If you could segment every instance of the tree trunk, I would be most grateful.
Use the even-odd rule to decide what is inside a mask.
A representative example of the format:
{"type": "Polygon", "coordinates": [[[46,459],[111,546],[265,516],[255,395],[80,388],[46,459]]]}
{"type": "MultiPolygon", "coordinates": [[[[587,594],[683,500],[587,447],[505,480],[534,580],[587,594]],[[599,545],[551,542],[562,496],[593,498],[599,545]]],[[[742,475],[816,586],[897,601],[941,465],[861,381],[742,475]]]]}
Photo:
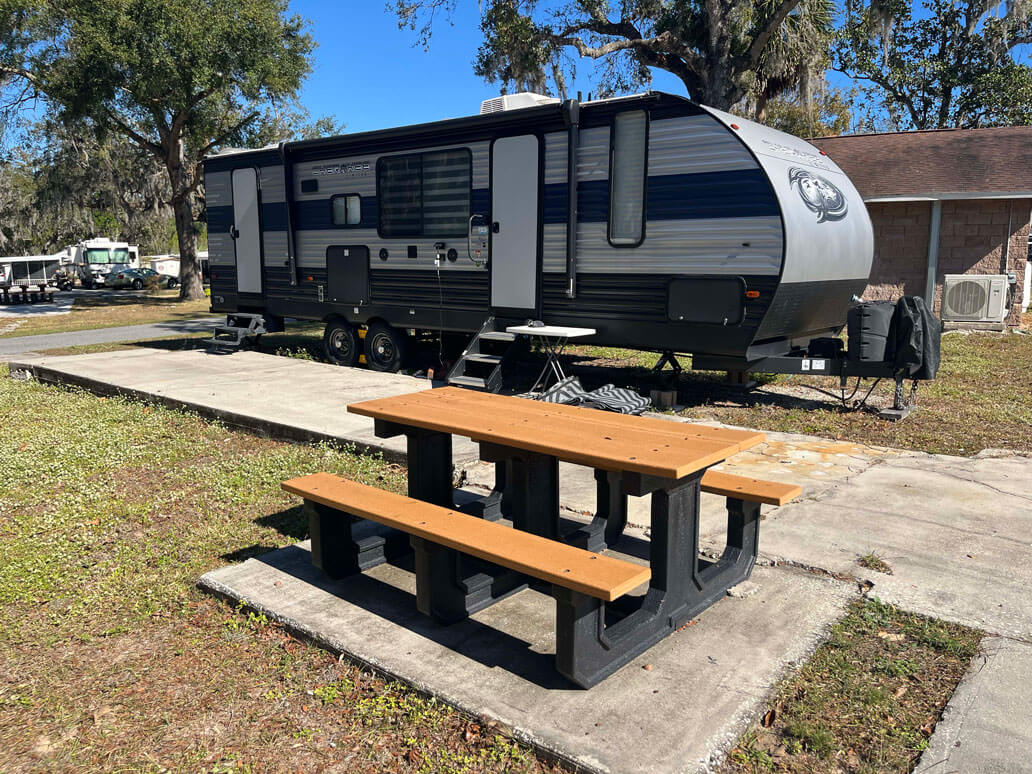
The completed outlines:
{"type": "Polygon", "coordinates": [[[197,256],[197,234],[194,228],[192,208],[194,165],[185,158],[185,147],[182,138],[171,139],[173,147],[167,158],[167,168],[172,189],[172,206],[175,218],[180,260],[180,300],[197,300],[205,297],[200,266],[197,256]]]}
{"type": "Polygon", "coordinates": [[[180,258],[180,300],[197,300],[205,297],[200,266],[197,256],[197,234],[194,228],[192,213],[192,207],[188,196],[173,199],[173,203],[180,258]]]}

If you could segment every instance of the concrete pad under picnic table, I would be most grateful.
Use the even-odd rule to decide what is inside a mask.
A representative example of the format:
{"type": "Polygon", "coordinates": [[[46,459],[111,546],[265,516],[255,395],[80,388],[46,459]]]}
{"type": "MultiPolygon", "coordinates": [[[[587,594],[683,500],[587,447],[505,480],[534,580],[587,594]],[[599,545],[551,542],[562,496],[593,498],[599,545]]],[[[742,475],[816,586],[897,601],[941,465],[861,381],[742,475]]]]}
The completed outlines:
{"type": "MultiPolygon", "coordinates": [[[[426,379],[276,356],[249,351],[214,353],[201,350],[172,351],[142,347],[138,349],[68,356],[24,356],[8,363],[12,374],[24,373],[40,381],[82,387],[98,394],[121,394],[193,411],[225,423],[275,437],[306,441],[329,440],[350,443],[364,451],[382,452],[386,458],[404,462],[406,438],[377,439],[371,419],[348,413],[347,406],[354,402],[407,394],[433,388],[434,383],[426,379]]],[[[457,466],[476,458],[477,448],[466,439],[455,438],[452,445],[457,466]]]]}
{"type": "Polygon", "coordinates": [[[383,565],[343,581],[328,581],[312,565],[307,541],[205,574],[199,586],[231,600],[246,600],[247,604],[332,651],[343,653],[477,716],[501,722],[522,739],[594,772],[703,772],[712,756],[724,752],[761,710],[776,679],[808,656],[855,593],[848,585],[787,568],[756,568],[747,595],[724,597],[691,624],[667,638],[589,691],[574,687],[554,670],[555,603],[551,596],[530,588],[503,600],[458,624],[444,627],[417,613],[411,567],[383,565]]]}

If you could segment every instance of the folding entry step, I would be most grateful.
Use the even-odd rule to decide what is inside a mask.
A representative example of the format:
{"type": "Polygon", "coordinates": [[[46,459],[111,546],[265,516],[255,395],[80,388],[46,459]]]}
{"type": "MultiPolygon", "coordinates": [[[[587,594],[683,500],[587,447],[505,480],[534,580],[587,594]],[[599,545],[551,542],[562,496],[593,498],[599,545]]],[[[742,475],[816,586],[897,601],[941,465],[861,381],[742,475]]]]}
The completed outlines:
{"type": "Polygon", "coordinates": [[[500,391],[504,385],[506,375],[520,355],[527,351],[529,343],[526,336],[513,334],[499,329],[500,325],[493,316],[488,318],[464,351],[447,376],[447,384],[496,393],[500,391]]]}
{"type": "Polygon", "coordinates": [[[249,340],[256,340],[258,336],[271,331],[267,329],[263,315],[247,313],[228,314],[226,324],[215,327],[212,339],[205,340],[210,349],[232,349],[240,347],[243,343],[249,340]]]}

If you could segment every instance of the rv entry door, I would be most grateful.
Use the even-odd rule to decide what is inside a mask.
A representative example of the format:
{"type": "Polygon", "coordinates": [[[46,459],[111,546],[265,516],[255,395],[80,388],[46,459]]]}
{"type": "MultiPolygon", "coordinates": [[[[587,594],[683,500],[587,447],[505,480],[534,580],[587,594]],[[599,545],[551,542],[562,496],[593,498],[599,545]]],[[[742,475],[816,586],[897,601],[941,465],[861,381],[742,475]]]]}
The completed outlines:
{"type": "Polygon", "coordinates": [[[491,211],[493,221],[491,225],[490,268],[491,305],[493,309],[537,316],[539,204],[539,139],[533,135],[498,138],[493,145],[491,159],[491,211]]]}
{"type": "Polygon", "coordinates": [[[230,232],[234,242],[237,277],[238,292],[258,294],[262,293],[260,215],[257,171],[253,168],[241,168],[232,171],[233,223],[230,232]]]}

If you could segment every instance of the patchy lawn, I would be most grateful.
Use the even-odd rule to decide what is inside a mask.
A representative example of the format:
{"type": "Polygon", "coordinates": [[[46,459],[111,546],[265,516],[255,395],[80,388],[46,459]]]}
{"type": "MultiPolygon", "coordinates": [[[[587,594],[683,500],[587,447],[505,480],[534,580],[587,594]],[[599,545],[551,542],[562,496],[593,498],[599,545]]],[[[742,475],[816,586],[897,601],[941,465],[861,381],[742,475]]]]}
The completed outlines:
{"type": "Polygon", "coordinates": [[[793,774],[874,774],[910,772],[925,747],[945,706],[978,649],[981,633],[961,626],[909,614],[875,600],[856,601],[810,660],[779,686],[768,712],[730,751],[721,774],[755,772],[793,774]]]}
{"type": "Polygon", "coordinates": [[[104,293],[77,295],[69,314],[29,316],[22,318],[5,318],[0,321],[0,329],[8,330],[0,336],[12,337],[65,332],[101,328],[192,319],[209,316],[210,302],[207,298],[196,301],[182,302],[178,300],[179,289],[173,289],[144,294],[130,293],[111,295],[104,293]]]}
{"type": "Polygon", "coordinates": [[[351,772],[556,771],[501,733],[407,689],[371,675],[288,636],[260,616],[233,609],[200,593],[193,584],[204,571],[301,540],[308,529],[296,500],[278,490],[281,479],[324,469],[393,490],[404,489],[405,471],[380,460],[331,447],[284,444],[234,432],[186,413],[9,379],[0,366],[0,546],[0,770],[188,770],[192,771],[313,770],[332,767],[351,772]]]}

